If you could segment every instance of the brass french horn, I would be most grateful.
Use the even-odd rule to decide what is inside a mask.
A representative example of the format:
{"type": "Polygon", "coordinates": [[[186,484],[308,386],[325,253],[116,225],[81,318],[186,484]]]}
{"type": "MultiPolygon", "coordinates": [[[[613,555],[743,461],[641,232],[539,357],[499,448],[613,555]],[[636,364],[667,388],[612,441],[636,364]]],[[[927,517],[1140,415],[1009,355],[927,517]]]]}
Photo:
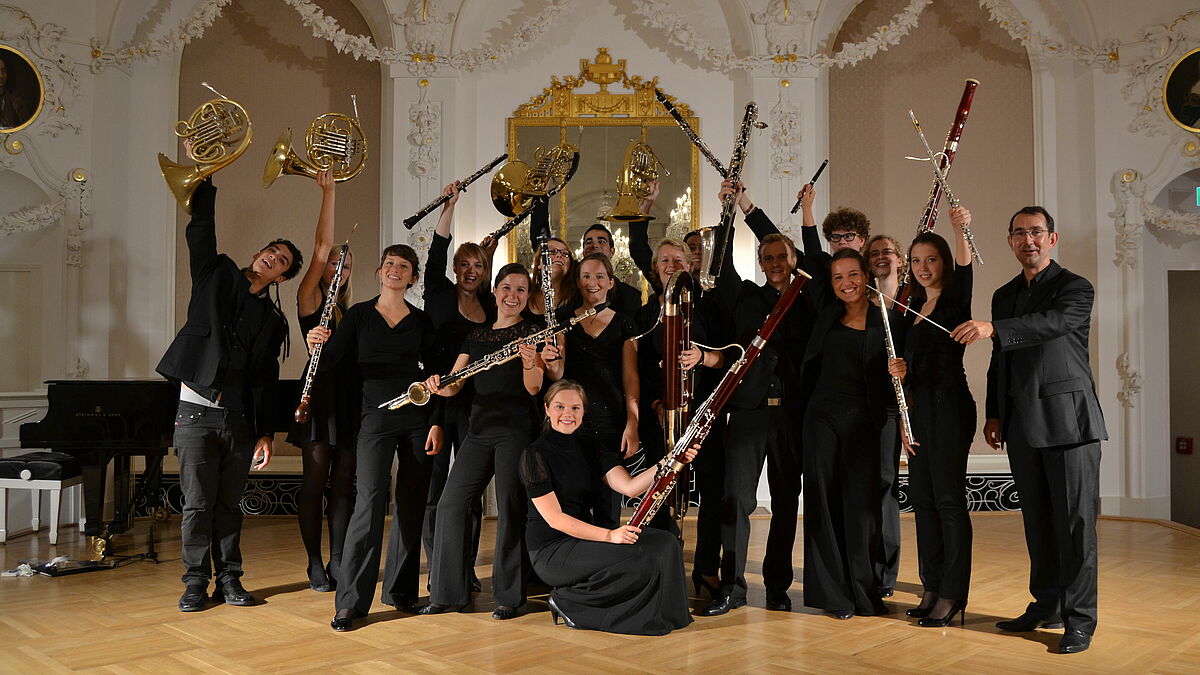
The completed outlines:
{"type": "Polygon", "coordinates": [[[653,182],[659,180],[659,168],[661,167],[666,176],[670,174],[648,144],[633,140],[627,148],[622,171],[617,180],[617,188],[618,200],[611,212],[600,219],[612,222],[643,220],[654,220],[649,214],[641,214],[640,204],[651,192],[653,182]]]}
{"type": "Polygon", "coordinates": [[[306,176],[315,179],[320,171],[329,169],[335,182],[342,182],[355,177],[364,169],[368,155],[366,139],[357,115],[356,97],[351,95],[355,111],[354,117],[341,113],[330,112],[320,115],[312,121],[305,136],[306,159],[299,156],[292,148],[292,132],[290,128],[285,129],[273,147],[263,172],[263,187],[268,188],[283,174],[306,176]]]}
{"type": "Polygon", "coordinates": [[[501,214],[511,218],[517,216],[529,208],[535,198],[552,196],[560,191],[570,180],[578,168],[579,150],[575,145],[565,142],[548,150],[540,147],[535,150],[533,167],[518,159],[508,162],[494,174],[491,184],[491,197],[494,205],[501,214]]]}
{"type": "Polygon", "coordinates": [[[201,83],[220,97],[201,104],[188,119],[177,122],[173,131],[177,136],[190,142],[189,157],[194,163],[190,164],[180,164],[172,161],[160,152],[158,158],[161,172],[177,201],[186,213],[191,213],[191,199],[196,188],[204,179],[233,162],[246,151],[252,141],[252,122],[244,107],[218,93],[206,83],[201,83]]]}

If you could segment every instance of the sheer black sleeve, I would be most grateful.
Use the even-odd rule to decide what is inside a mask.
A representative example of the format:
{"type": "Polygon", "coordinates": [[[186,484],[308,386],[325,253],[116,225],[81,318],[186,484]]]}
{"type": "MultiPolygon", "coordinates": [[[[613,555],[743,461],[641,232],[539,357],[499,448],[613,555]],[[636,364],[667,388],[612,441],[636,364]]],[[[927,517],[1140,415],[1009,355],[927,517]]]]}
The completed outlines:
{"type": "Polygon", "coordinates": [[[521,480],[525,487],[528,495],[531,499],[543,496],[554,491],[549,472],[542,454],[535,446],[530,446],[523,451],[519,465],[519,472],[521,480]]]}

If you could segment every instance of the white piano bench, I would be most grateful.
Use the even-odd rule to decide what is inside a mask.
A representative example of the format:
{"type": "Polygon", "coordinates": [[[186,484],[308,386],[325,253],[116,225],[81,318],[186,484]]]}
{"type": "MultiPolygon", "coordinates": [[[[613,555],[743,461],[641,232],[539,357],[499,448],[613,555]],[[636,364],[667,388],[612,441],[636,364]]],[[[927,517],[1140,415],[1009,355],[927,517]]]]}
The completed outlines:
{"type": "Polygon", "coordinates": [[[78,460],[69,454],[54,452],[34,452],[14,457],[0,459],[0,544],[7,541],[7,490],[12,489],[31,490],[32,528],[35,533],[40,530],[40,498],[42,490],[50,490],[50,519],[49,540],[51,545],[57,545],[62,489],[82,485],[82,472],[78,460]]]}

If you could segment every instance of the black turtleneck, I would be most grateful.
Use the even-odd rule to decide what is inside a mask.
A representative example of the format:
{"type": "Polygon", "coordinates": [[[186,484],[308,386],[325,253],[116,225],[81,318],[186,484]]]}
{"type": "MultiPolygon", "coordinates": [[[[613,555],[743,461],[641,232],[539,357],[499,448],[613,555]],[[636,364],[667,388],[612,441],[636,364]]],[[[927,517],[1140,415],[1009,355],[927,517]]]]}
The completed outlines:
{"type": "MultiPolygon", "coordinates": [[[[618,453],[605,450],[593,437],[576,433],[568,435],[549,428],[524,451],[520,465],[521,477],[531,500],[554,492],[564,513],[584,522],[592,523],[591,510],[599,498],[606,497],[610,489],[603,481],[603,476],[621,462],[618,453]]],[[[555,541],[570,536],[551,527],[531,502],[528,511],[526,530],[526,540],[529,550],[535,551],[555,541]]]]}

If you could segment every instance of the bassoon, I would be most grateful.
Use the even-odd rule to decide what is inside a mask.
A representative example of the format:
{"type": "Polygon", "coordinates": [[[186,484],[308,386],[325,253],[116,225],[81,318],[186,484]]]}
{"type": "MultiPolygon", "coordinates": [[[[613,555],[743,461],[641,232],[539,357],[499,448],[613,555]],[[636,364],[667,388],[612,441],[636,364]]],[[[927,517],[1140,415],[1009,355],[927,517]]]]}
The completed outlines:
{"type": "MultiPolygon", "coordinates": [[[[305,371],[300,401],[294,412],[294,420],[299,423],[304,423],[309,420],[310,414],[311,389],[315,378],[324,343],[318,343],[313,346],[310,359],[305,371]]],[[[337,296],[342,284],[342,275],[349,248],[348,243],[341,246],[333,278],[328,288],[319,324],[323,328],[328,329],[332,320],[337,296]]]]}
{"type": "MultiPolygon", "coordinates": [[[[972,103],[974,94],[979,82],[974,79],[967,79],[953,123],[947,135],[942,152],[938,154],[939,167],[944,178],[953,162],[972,103]]],[[[930,231],[935,227],[940,202],[944,194],[943,181],[935,177],[929,196],[918,227],[918,234],[930,231]]],[[[899,282],[900,288],[896,297],[907,306],[912,291],[910,283],[910,270],[907,266],[899,282]]]]}
{"type": "Polygon", "coordinates": [[[759,331],[739,358],[727,371],[718,385],[706,400],[696,409],[691,421],[679,436],[664,461],[659,463],[654,482],[643,497],[627,524],[638,528],[650,521],[670,495],[678,480],[679,472],[686,466],[680,459],[689,448],[703,443],[721,412],[780,323],[804,286],[811,277],[798,268],[794,272],[797,276],[775,304],[759,331]]]}
{"type": "MultiPolygon", "coordinates": [[[[450,199],[448,195],[440,195],[416,213],[403,221],[404,226],[410,230],[423,218],[450,199]]],[[[501,163],[508,159],[507,153],[499,156],[460,182],[460,191],[465,192],[468,186],[476,180],[489,172],[501,163]]]]}
{"type": "MultiPolygon", "coordinates": [[[[673,448],[691,419],[691,403],[694,397],[695,379],[695,368],[685,370],[680,363],[680,353],[692,348],[692,317],[693,311],[692,296],[693,278],[688,272],[681,270],[674,273],[667,283],[663,296],[663,355],[662,366],[664,386],[662,400],[665,447],[673,448]]],[[[672,517],[680,524],[689,508],[691,475],[690,467],[685,465],[680,471],[678,480],[684,486],[675,492],[671,504],[672,517]]]]}

